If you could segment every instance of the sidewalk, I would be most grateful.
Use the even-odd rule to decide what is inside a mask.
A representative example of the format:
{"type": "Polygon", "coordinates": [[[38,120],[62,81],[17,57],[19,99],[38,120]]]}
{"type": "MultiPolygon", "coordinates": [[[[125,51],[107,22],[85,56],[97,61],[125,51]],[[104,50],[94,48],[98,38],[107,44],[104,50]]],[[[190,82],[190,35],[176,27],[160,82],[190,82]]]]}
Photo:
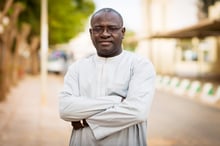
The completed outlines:
{"type": "Polygon", "coordinates": [[[157,78],[157,83],[156,88],[161,91],[166,91],[173,94],[174,95],[176,95],[193,100],[201,104],[203,104],[217,108],[220,108],[220,83],[219,79],[216,78],[214,81],[214,79],[200,78],[187,78],[175,76],[163,75],[158,75],[157,78]]]}
{"type": "Polygon", "coordinates": [[[40,89],[41,83],[40,76],[27,76],[14,87],[11,89],[10,93],[7,97],[6,101],[0,103],[0,146],[67,146],[69,142],[70,133],[71,128],[69,123],[64,121],[59,118],[58,107],[58,93],[62,86],[62,77],[52,75],[48,75],[48,85],[46,101],[44,105],[41,102],[41,87],[40,89]]]}

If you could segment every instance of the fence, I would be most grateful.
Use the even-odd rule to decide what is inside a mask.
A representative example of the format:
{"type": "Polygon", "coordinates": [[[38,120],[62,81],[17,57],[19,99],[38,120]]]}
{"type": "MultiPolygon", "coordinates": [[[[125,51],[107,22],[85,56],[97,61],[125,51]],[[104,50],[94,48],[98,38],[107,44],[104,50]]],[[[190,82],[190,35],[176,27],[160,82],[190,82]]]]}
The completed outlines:
{"type": "Polygon", "coordinates": [[[158,75],[157,77],[156,84],[156,89],[170,92],[177,95],[186,97],[190,99],[196,100],[200,102],[212,105],[216,105],[220,107],[220,82],[219,84],[215,84],[210,82],[206,82],[197,80],[192,80],[185,78],[184,79],[176,77],[158,75]]]}

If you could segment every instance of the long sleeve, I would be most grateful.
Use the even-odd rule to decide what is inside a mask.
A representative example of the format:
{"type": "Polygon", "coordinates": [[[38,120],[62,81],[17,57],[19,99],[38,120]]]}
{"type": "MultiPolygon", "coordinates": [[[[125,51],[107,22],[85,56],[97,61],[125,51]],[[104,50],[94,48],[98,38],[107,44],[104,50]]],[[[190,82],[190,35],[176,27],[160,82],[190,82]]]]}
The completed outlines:
{"type": "Polygon", "coordinates": [[[60,94],[60,114],[61,118],[67,121],[77,121],[85,118],[89,126],[79,130],[74,130],[70,140],[75,143],[80,137],[80,142],[87,141],[96,145],[146,145],[146,127],[147,121],[154,95],[156,74],[152,63],[145,58],[140,57],[132,53],[125,51],[119,55],[109,58],[103,58],[96,55],[75,63],[69,68],[64,80],[64,87],[60,94]],[[90,139],[82,135],[87,135],[91,135],[90,139]],[[129,143],[124,142],[128,139],[130,138],[129,143]],[[112,139],[117,139],[113,143],[112,139]],[[122,102],[121,100],[123,96],[124,100],[122,102]]]}
{"type": "Polygon", "coordinates": [[[64,87],[59,96],[59,110],[61,118],[67,121],[76,121],[87,118],[93,115],[112,107],[121,102],[121,97],[117,96],[107,96],[93,97],[83,96],[80,94],[79,79],[79,72],[78,74],[79,67],[78,63],[76,63],[70,67],[64,79],[64,87]]]}
{"type": "Polygon", "coordinates": [[[136,62],[133,69],[131,78],[129,84],[129,86],[126,99],[121,103],[114,106],[106,110],[92,116],[87,119],[87,121],[92,129],[93,132],[96,138],[97,139],[101,139],[107,136],[126,128],[139,123],[146,122],[146,121],[148,117],[153,99],[154,92],[155,86],[155,79],[156,75],[153,67],[151,63],[147,61],[143,60],[141,60],[136,62]]]}

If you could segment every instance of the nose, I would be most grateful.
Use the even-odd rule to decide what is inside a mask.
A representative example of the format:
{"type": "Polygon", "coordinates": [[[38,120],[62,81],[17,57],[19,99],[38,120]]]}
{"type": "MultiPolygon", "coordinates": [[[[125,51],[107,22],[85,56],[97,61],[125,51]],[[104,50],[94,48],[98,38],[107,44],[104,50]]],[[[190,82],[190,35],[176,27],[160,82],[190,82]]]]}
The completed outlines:
{"type": "Polygon", "coordinates": [[[103,31],[102,35],[105,36],[109,36],[111,34],[108,32],[108,28],[104,28],[106,29],[103,29],[103,31]]]}

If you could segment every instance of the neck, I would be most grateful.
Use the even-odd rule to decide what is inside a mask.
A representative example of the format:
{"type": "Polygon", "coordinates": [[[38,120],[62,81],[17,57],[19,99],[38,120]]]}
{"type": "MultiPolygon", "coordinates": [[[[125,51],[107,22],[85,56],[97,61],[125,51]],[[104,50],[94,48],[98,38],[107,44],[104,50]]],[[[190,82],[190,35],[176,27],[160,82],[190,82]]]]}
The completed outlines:
{"type": "Polygon", "coordinates": [[[114,52],[107,54],[102,54],[98,53],[98,56],[107,58],[110,57],[114,57],[119,55],[120,53],[121,55],[122,49],[121,48],[119,49],[115,52],[114,52]]]}

